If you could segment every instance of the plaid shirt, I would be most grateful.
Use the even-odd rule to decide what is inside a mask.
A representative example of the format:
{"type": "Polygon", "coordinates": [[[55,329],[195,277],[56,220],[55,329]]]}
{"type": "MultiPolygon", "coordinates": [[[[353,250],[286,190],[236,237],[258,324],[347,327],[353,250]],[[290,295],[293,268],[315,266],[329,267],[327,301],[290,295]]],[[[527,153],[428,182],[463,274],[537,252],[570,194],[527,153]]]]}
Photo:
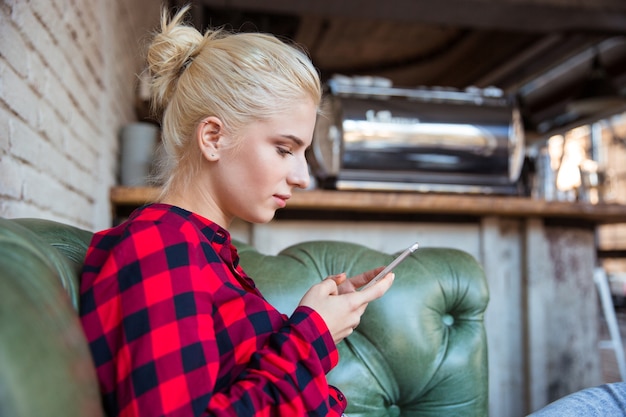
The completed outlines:
{"type": "Polygon", "coordinates": [[[309,307],[298,307],[290,317],[281,314],[265,300],[238,264],[239,258],[227,231],[199,216],[179,208],[163,204],[152,204],[136,210],[126,222],[114,228],[95,234],[88,250],[82,275],[80,309],[81,319],[95,363],[106,411],[111,416],[337,416],[345,409],[346,401],[340,391],[328,385],[325,374],[338,363],[337,349],[323,319],[309,307]]]}

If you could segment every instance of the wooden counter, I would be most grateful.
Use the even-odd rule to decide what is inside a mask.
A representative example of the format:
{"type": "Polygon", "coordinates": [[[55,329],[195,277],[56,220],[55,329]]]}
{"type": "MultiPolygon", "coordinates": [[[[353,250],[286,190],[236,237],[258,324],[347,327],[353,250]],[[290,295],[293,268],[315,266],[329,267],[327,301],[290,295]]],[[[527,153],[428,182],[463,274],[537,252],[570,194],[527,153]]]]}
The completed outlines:
{"type": "MultiPolygon", "coordinates": [[[[418,193],[315,190],[295,192],[285,210],[305,210],[392,213],[413,213],[445,215],[495,216],[508,217],[535,217],[565,219],[576,219],[597,224],[626,223],[626,205],[616,204],[602,204],[594,205],[586,203],[552,202],[528,198],[504,196],[430,194],[418,193]]],[[[137,206],[153,200],[158,195],[158,190],[150,187],[116,187],[111,190],[111,201],[114,206],[137,206]]]]}

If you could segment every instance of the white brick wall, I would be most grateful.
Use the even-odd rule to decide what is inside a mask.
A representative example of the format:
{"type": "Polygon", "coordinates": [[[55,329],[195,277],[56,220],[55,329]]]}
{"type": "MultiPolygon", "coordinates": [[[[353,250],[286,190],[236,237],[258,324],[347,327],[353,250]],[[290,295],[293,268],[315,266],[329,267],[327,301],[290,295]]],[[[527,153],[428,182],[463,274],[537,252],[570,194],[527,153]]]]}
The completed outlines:
{"type": "Polygon", "coordinates": [[[53,219],[95,230],[111,226],[109,188],[117,182],[119,128],[136,118],[134,107],[137,75],[142,67],[143,46],[149,32],[157,23],[161,2],[153,0],[3,0],[0,4],[0,217],[36,217],[53,219]]]}

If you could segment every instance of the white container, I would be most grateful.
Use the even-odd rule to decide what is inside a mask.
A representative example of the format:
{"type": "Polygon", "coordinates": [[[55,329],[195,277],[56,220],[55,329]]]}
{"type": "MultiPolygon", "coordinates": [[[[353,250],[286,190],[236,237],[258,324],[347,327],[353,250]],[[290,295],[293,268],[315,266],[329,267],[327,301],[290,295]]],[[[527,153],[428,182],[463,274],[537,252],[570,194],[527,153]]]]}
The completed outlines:
{"type": "Polygon", "coordinates": [[[155,151],[160,137],[160,131],[157,125],[149,123],[141,122],[126,124],[120,131],[121,150],[120,161],[120,181],[122,186],[142,186],[147,185],[155,155],[155,151]]]}

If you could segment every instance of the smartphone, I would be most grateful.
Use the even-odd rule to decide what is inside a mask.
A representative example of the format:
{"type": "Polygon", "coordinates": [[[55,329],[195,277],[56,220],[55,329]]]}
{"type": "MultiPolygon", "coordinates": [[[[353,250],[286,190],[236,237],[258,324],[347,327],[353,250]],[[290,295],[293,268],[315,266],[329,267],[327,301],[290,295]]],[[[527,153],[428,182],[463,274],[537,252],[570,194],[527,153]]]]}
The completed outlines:
{"type": "Polygon", "coordinates": [[[410,255],[418,249],[418,243],[416,242],[410,246],[397,257],[389,264],[375,277],[365,285],[358,290],[363,290],[373,285],[394,269],[398,265],[410,255]]]}

